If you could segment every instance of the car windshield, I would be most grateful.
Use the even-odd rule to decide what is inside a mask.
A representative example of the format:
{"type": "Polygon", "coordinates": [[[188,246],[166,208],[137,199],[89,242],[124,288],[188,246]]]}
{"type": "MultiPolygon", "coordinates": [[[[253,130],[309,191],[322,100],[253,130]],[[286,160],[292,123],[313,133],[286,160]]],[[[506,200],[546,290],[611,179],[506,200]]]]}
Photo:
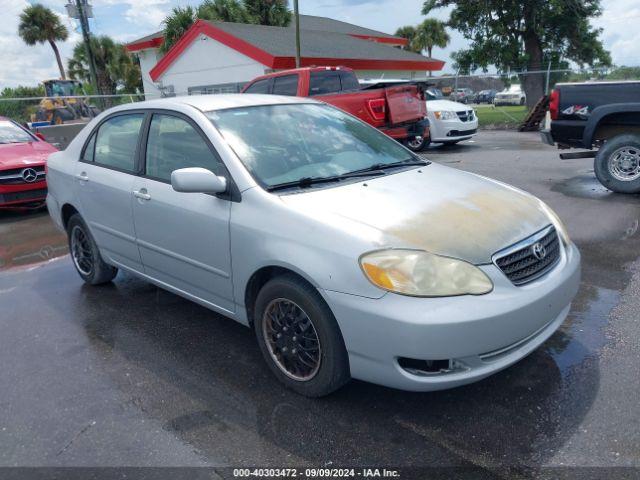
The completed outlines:
{"type": "Polygon", "coordinates": [[[30,142],[34,141],[33,137],[26,132],[11,121],[0,120],[0,144],[23,143],[30,142]]]}
{"type": "Polygon", "coordinates": [[[419,161],[408,150],[382,133],[335,108],[319,104],[287,104],[244,107],[208,112],[207,115],[246,167],[260,184],[267,188],[300,181],[335,177],[365,170],[384,169],[386,165],[419,161]]]}

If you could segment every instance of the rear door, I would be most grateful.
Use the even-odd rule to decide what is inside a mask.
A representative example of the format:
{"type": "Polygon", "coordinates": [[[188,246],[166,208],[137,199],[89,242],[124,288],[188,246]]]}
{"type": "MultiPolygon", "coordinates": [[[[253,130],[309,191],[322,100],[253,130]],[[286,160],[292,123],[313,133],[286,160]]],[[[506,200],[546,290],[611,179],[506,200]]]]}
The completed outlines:
{"type": "Polygon", "coordinates": [[[182,193],[174,191],[171,185],[171,173],[177,169],[191,167],[203,167],[217,174],[226,176],[230,185],[231,179],[219,157],[206,137],[192,120],[177,112],[155,111],[152,115],[143,143],[141,156],[144,160],[142,176],[137,177],[133,185],[133,208],[137,240],[146,274],[159,281],[229,312],[234,310],[232,288],[229,225],[232,201],[215,195],[196,193],[182,193]]]}
{"type": "Polygon", "coordinates": [[[114,263],[140,271],[142,270],[140,255],[136,244],[132,210],[131,189],[138,170],[138,156],[141,129],[145,115],[143,112],[127,112],[117,114],[106,119],[94,131],[83,148],[81,159],[76,165],[75,176],[82,217],[88,225],[100,249],[101,253],[114,263]]]}

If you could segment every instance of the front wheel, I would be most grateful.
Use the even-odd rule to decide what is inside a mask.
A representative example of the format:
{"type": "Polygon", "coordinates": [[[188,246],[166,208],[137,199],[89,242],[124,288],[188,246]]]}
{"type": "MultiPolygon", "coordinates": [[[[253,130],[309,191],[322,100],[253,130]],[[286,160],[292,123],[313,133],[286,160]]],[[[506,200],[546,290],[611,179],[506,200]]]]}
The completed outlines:
{"type": "Polygon", "coordinates": [[[402,143],[413,152],[420,152],[424,150],[429,146],[430,142],[430,136],[417,136],[410,140],[406,140],[402,143]]]}
{"type": "Polygon", "coordinates": [[[319,397],[334,392],[350,379],[348,358],[343,339],[337,323],[331,311],[317,291],[301,279],[293,275],[284,275],[271,280],[259,291],[255,307],[254,329],[262,354],[273,373],[284,385],[300,394],[310,397],[319,397]]]}
{"type": "Polygon", "coordinates": [[[623,193],[640,193],[640,135],[627,134],[614,137],[606,142],[600,149],[597,154],[594,161],[594,168],[597,179],[606,187],[614,192],[623,193]]]}
{"type": "Polygon", "coordinates": [[[85,223],[79,214],[73,214],[69,220],[67,228],[70,254],[77,272],[85,282],[91,285],[97,285],[109,282],[115,277],[118,271],[117,268],[107,264],[102,258],[95,241],[85,223]]]}

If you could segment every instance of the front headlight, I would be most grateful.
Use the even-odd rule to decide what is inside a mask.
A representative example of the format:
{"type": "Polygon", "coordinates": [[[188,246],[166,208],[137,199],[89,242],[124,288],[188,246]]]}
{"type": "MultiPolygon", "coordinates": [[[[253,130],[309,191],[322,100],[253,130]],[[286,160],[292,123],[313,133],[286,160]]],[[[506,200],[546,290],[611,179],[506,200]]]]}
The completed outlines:
{"type": "Polygon", "coordinates": [[[486,274],[476,266],[464,261],[441,256],[418,250],[396,249],[388,249],[364,254],[360,259],[360,265],[367,278],[375,285],[385,290],[406,295],[424,297],[432,297],[451,296],[468,294],[477,295],[488,293],[493,289],[493,284],[486,274]]]}
{"type": "Polygon", "coordinates": [[[443,120],[450,120],[457,119],[457,115],[455,112],[451,111],[435,111],[434,114],[436,118],[436,119],[443,120]]]}
{"type": "Polygon", "coordinates": [[[546,214],[554,226],[560,237],[565,245],[566,246],[570,245],[571,241],[567,230],[565,226],[558,216],[547,204],[542,201],[540,201],[541,208],[546,214]]]}

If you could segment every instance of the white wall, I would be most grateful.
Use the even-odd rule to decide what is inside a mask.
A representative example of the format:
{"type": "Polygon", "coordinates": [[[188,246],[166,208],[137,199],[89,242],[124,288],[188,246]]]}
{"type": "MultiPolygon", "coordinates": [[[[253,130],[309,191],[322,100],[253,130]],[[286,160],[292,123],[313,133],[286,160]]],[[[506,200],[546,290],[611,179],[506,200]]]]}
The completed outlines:
{"type": "Polygon", "coordinates": [[[177,95],[187,94],[189,87],[229,83],[246,82],[265,73],[265,66],[258,62],[202,34],[198,39],[194,40],[158,79],[164,87],[173,86],[177,95]]]}
{"type": "Polygon", "coordinates": [[[158,49],[147,49],[136,52],[140,60],[141,73],[144,93],[149,95],[147,95],[146,99],[152,99],[160,97],[160,92],[151,78],[149,72],[156,64],[160,57],[158,49]]]}

